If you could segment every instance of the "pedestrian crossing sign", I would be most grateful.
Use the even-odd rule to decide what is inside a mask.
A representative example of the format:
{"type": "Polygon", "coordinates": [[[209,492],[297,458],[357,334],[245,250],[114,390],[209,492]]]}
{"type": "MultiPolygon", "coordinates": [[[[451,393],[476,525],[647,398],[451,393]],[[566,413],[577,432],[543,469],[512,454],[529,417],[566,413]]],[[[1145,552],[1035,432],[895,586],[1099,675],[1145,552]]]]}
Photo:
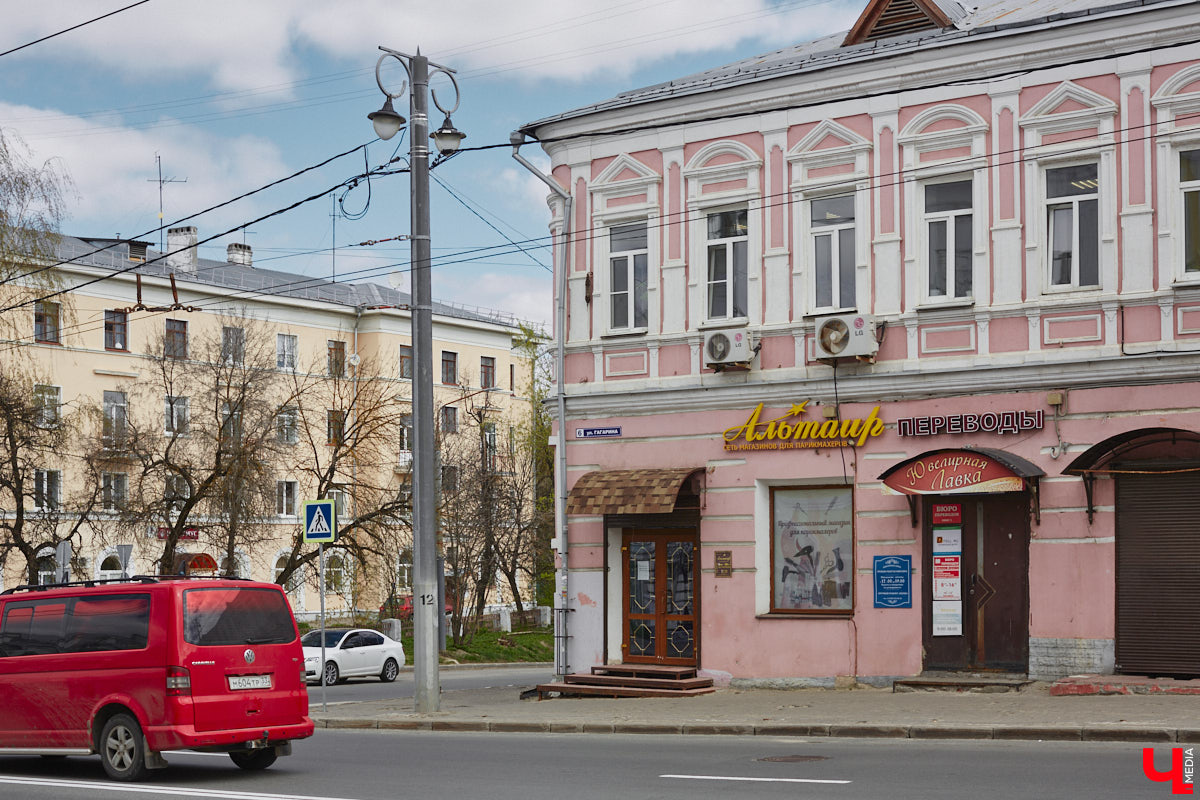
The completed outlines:
{"type": "Polygon", "coordinates": [[[305,502],[303,506],[304,527],[303,538],[304,542],[330,543],[335,541],[337,525],[334,500],[330,499],[305,502]]]}

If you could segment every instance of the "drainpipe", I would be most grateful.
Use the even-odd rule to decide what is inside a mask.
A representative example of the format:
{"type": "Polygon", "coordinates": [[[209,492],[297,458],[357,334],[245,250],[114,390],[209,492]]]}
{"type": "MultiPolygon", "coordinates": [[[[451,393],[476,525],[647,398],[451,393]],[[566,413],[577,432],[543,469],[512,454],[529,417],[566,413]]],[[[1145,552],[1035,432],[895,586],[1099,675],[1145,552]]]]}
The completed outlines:
{"type": "Polygon", "coordinates": [[[567,482],[565,419],[566,404],[564,367],[566,328],[566,294],[570,255],[570,239],[574,199],[552,177],[541,172],[536,166],[520,155],[519,149],[525,140],[525,134],[515,130],[510,136],[514,159],[547,185],[564,203],[564,225],[560,243],[561,251],[556,270],[556,301],[555,324],[556,353],[555,360],[556,384],[556,402],[558,425],[555,460],[557,472],[555,510],[560,566],[556,583],[555,636],[555,674],[562,677],[569,673],[567,646],[568,638],[568,535],[566,514],[567,482]]]}

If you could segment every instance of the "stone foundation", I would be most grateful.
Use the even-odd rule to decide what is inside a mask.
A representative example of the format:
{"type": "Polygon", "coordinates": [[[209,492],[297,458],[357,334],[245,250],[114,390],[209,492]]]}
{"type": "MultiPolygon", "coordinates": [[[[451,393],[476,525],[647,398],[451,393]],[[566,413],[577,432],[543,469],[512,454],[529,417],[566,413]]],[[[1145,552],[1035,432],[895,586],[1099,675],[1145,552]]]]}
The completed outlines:
{"type": "Polygon", "coordinates": [[[1115,642],[1111,639],[1033,638],[1029,639],[1029,677],[1036,680],[1053,680],[1071,675],[1088,674],[1113,674],[1115,667],[1115,642]]]}

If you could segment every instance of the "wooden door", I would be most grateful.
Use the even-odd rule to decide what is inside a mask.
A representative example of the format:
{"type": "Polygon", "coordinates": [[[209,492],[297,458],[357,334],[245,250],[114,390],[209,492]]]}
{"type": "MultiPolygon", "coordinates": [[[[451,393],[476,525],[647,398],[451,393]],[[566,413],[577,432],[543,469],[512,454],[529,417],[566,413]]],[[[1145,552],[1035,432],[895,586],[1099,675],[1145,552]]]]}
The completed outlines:
{"type": "Polygon", "coordinates": [[[929,498],[935,502],[926,502],[925,540],[924,621],[925,668],[952,670],[975,669],[1026,672],[1028,667],[1028,495],[1024,493],[929,498]],[[961,505],[961,577],[962,629],[960,635],[933,635],[932,605],[933,591],[933,528],[930,511],[936,503],[961,505]]]}
{"type": "Polygon", "coordinates": [[[636,530],[625,531],[622,544],[623,626],[622,653],[625,662],[673,665],[697,665],[699,649],[696,569],[698,544],[695,530],[636,530]]]}

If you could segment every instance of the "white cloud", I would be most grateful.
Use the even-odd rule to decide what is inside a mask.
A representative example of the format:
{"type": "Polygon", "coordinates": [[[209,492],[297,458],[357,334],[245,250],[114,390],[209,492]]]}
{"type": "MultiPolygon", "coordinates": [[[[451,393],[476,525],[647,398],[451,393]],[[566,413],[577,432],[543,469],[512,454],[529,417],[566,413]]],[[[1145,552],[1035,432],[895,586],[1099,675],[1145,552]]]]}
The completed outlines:
{"type": "MultiPolygon", "coordinates": [[[[225,137],[184,125],[135,130],[80,119],[63,113],[0,103],[0,119],[18,121],[4,126],[22,136],[37,160],[56,159],[74,182],[76,195],[69,206],[67,228],[70,232],[99,236],[136,236],[158,226],[158,190],[154,154],[160,154],[164,165],[164,177],[186,178],[186,184],[170,184],[165,187],[166,221],[226,200],[233,195],[286,174],[284,162],[275,143],[250,135],[225,137]],[[85,229],[102,221],[114,230],[85,229]]],[[[214,214],[197,223],[210,231],[246,219],[257,203],[252,202],[214,214]]]]}
{"type": "MultiPolygon", "coordinates": [[[[289,92],[288,83],[308,76],[300,74],[300,54],[308,48],[354,64],[383,44],[408,52],[419,46],[432,57],[454,63],[466,78],[501,74],[533,79],[552,77],[576,80],[597,76],[622,77],[649,63],[683,55],[730,48],[739,42],[755,40],[767,47],[796,43],[827,31],[847,28],[864,4],[862,0],[578,0],[528,0],[518,6],[487,0],[458,0],[440,6],[393,0],[361,0],[333,3],[310,0],[209,0],[202,4],[149,3],[15,54],[11,58],[47,58],[109,68],[145,83],[200,74],[224,91],[275,86],[289,92]]],[[[5,9],[6,41],[31,40],[95,15],[95,4],[84,0],[44,0],[5,9]]]]}
{"type": "Polygon", "coordinates": [[[540,324],[548,331],[552,317],[552,280],[551,275],[531,265],[528,274],[516,274],[512,272],[484,272],[471,275],[470,281],[455,282],[452,295],[446,291],[449,287],[443,282],[442,287],[434,285],[434,294],[440,299],[451,299],[456,303],[494,310],[501,310],[522,320],[540,324]]]}

